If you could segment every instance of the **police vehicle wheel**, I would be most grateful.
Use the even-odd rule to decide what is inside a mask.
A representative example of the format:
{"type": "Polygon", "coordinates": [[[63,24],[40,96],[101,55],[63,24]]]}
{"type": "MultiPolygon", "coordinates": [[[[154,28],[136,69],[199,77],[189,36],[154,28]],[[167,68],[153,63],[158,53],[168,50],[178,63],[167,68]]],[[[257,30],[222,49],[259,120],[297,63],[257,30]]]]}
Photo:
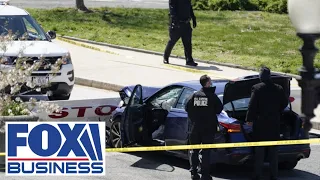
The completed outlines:
{"type": "Polygon", "coordinates": [[[116,118],[112,124],[110,130],[110,141],[113,148],[120,148],[122,147],[121,132],[120,118],[116,118]]]}
{"type": "Polygon", "coordinates": [[[286,161],[288,162],[283,162],[279,163],[279,169],[284,170],[293,170],[296,166],[298,163],[298,161],[286,161]]]}

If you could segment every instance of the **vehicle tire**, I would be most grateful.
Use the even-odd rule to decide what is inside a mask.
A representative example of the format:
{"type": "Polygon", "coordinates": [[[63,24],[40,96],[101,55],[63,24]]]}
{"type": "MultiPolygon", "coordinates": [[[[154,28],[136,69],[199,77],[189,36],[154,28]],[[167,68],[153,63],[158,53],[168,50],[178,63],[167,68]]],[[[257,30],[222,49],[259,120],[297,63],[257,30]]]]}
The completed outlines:
{"type": "Polygon", "coordinates": [[[110,141],[111,147],[116,148],[120,148],[122,147],[121,132],[121,127],[120,120],[121,120],[120,118],[116,118],[111,125],[110,130],[110,141]]]}
{"type": "Polygon", "coordinates": [[[48,96],[48,97],[50,101],[63,100],[69,100],[71,94],[67,95],[58,95],[48,96]]]}
{"type": "Polygon", "coordinates": [[[106,147],[111,147],[110,135],[110,131],[111,132],[109,127],[106,127],[106,147]]]}
{"type": "Polygon", "coordinates": [[[279,169],[284,170],[293,170],[296,166],[298,163],[298,161],[285,161],[287,162],[283,162],[279,163],[279,169]]]}

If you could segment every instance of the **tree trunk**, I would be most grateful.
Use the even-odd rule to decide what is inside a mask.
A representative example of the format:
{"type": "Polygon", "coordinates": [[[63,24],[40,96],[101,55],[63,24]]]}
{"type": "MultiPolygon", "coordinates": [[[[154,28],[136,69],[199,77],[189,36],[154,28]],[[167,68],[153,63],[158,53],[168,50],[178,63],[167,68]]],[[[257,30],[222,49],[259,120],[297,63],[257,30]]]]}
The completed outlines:
{"type": "Polygon", "coordinates": [[[88,12],[92,12],[85,6],[84,1],[85,0],[76,0],[76,8],[81,11],[88,12]]]}

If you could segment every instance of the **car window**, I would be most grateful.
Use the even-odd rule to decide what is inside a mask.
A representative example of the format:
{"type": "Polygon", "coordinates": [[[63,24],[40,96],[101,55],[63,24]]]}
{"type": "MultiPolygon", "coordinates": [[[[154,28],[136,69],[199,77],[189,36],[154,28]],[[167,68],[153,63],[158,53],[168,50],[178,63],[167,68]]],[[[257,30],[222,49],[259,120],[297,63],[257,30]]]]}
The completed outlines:
{"type": "Polygon", "coordinates": [[[176,108],[179,109],[185,109],[185,106],[187,102],[186,103],[187,99],[196,91],[189,89],[184,89],[184,90],[181,95],[177,103],[176,108]]]}
{"type": "MultiPolygon", "coordinates": [[[[248,108],[249,103],[250,99],[251,98],[243,98],[245,99],[241,99],[233,101],[232,101],[234,108],[234,110],[238,111],[241,110],[247,110],[248,108]]],[[[231,102],[229,103],[228,103],[224,105],[224,109],[227,111],[231,111],[233,110],[231,102]]]]}
{"type": "Polygon", "coordinates": [[[139,104],[140,100],[142,99],[141,94],[141,89],[139,88],[137,88],[134,94],[131,95],[134,96],[130,98],[133,98],[130,104],[131,105],[139,104]]]}
{"type": "Polygon", "coordinates": [[[25,24],[27,32],[31,34],[31,35],[35,35],[39,36],[37,32],[37,31],[28,20],[24,17],[22,18],[25,24]]]}
{"type": "Polygon", "coordinates": [[[2,35],[6,35],[11,34],[15,36],[14,40],[47,40],[46,36],[43,30],[42,29],[31,16],[27,15],[19,15],[11,16],[7,15],[9,16],[0,16],[0,34],[2,35]]]}
{"type": "Polygon", "coordinates": [[[182,87],[172,87],[168,89],[167,89],[154,97],[151,101],[150,103],[154,106],[157,107],[161,107],[165,109],[170,110],[173,106],[177,100],[182,90],[182,87]]]}
{"type": "MultiPolygon", "coordinates": [[[[249,103],[251,98],[244,98],[242,99],[241,99],[233,101],[232,102],[234,106],[234,110],[237,111],[241,111],[248,110],[249,103]]],[[[227,111],[233,111],[233,108],[231,102],[224,105],[224,110],[227,111]]],[[[290,105],[290,103],[288,103],[288,108],[290,105]]]]}

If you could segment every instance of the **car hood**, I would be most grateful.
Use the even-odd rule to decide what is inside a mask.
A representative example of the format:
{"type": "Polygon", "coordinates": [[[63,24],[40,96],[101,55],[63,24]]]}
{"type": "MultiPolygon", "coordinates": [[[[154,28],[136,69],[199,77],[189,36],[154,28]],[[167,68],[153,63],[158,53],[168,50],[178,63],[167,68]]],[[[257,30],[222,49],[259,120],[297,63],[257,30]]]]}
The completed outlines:
{"type": "MultiPolygon", "coordinates": [[[[43,56],[64,56],[68,54],[68,50],[65,49],[52,42],[48,41],[14,41],[11,43],[6,45],[7,51],[2,48],[0,48],[0,53],[5,56],[18,56],[22,49],[23,51],[23,56],[26,57],[30,57],[35,56],[37,57],[42,55],[43,56]]],[[[1,46],[3,46],[2,43],[1,46]]]]}
{"type": "MultiPolygon", "coordinates": [[[[229,81],[225,86],[223,98],[223,103],[224,105],[235,100],[246,98],[250,98],[251,94],[252,86],[261,82],[259,78],[255,78],[253,79],[245,79],[233,81],[229,81]]],[[[272,82],[281,86],[282,86],[284,90],[288,97],[290,96],[290,82],[292,78],[290,77],[280,76],[276,76],[278,77],[272,77],[272,82]]]]}

